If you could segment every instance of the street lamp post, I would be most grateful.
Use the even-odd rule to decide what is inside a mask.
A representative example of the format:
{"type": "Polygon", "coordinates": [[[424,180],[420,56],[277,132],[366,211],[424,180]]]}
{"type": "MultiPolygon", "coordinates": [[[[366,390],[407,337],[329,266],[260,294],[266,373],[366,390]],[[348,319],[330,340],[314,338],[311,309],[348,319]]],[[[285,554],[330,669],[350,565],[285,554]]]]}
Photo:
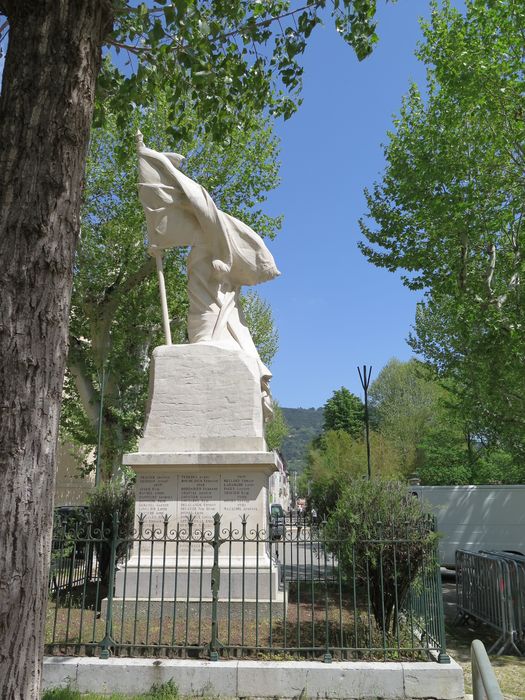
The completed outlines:
{"type": "Polygon", "coordinates": [[[102,441],[103,408],[104,406],[104,397],[106,373],[106,364],[104,361],[102,368],[100,382],[100,390],[99,413],[98,420],[97,445],[95,479],[95,486],[99,486],[101,477],[100,470],[101,447],[102,441]]]}

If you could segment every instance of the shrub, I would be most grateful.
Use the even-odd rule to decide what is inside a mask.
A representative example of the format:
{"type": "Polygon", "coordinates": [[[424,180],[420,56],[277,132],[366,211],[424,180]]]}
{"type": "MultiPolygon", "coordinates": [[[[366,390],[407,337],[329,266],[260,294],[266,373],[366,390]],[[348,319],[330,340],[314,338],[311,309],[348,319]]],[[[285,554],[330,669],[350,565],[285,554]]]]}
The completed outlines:
{"type": "Polygon", "coordinates": [[[110,540],[116,534],[119,540],[125,540],[117,543],[115,564],[123,560],[127,554],[129,542],[133,534],[134,516],[134,497],[132,484],[128,481],[122,482],[113,481],[99,486],[88,496],[88,505],[92,526],[92,535],[95,540],[95,550],[99,565],[99,574],[103,584],[108,585],[110,572],[111,549],[110,540]],[[114,514],[118,515],[118,533],[113,532],[113,522],[114,514]]]}
{"type": "Polygon", "coordinates": [[[327,548],[331,550],[337,558],[347,583],[361,588],[369,600],[373,615],[378,627],[387,633],[396,628],[399,607],[424,565],[436,565],[433,560],[434,544],[437,538],[433,528],[433,519],[423,508],[419,500],[410,495],[404,483],[357,479],[343,485],[339,498],[328,520],[326,528],[327,548]]]}
{"type": "Polygon", "coordinates": [[[148,700],[151,698],[151,700],[178,700],[179,696],[178,688],[171,678],[169,681],[161,684],[154,684],[151,689],[150,693],[146,696],[148,700]]]}

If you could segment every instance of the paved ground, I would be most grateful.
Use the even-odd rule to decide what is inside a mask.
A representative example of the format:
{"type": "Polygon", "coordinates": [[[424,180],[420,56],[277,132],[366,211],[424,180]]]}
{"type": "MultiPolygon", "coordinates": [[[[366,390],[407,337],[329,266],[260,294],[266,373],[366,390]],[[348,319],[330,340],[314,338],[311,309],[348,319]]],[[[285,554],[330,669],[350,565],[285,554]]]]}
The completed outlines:
{"type": "MultiPolygon", "coordinates": [[[[469,623],[459,625],[455,624],[456,616],[456,598],[455,579],[453,574],[444,575],[443,583],[445,615],[447,638],[447,648],[451,656],[463,667],[465,675],[465,693],[472,693],[470,655],[470,645],[473,639],[481,639],[488,649],[496,640],[498,635],[486,625],[469,623]]],[[[525,700],[525,657],[511,656],[501,656],[491,656],[491,661],[503,693],[506,700],[525,700]]]]}

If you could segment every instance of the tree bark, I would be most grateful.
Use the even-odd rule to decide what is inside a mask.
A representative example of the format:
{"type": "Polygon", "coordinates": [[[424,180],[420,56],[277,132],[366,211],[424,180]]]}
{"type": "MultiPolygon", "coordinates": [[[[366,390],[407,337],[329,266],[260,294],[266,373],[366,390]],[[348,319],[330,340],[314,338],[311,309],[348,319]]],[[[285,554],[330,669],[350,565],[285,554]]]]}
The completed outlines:
{"type": "Polygon", "coordinates": [[[74,255],[78,235],[81,192],[94,99],[95,82],[100,66],[102,42],[112,25],[110,0],[3,0],[0,4],[9,21],[10,31],[0,99],[0,402],[0,618],[0,697],[12,700],[39,699],[55,473],[55,458],[60,404],[67,348],[68,326],[74,255]]]}

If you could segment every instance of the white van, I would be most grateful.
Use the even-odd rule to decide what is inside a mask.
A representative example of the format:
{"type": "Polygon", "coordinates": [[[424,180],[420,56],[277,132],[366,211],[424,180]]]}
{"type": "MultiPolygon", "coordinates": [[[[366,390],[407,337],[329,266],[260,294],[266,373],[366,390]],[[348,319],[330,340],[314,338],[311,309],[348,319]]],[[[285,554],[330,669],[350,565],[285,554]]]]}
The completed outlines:
{"type": "Polygon", "coordinates": [[[497,550],[525,554],[525,485],[480,486],[410,486],[411,493],[429,505],[437,518],[437,528],[441,535],[439,546],[441,565],[447,568],[455,568],[455,550],[460,549],[476,552],[480,550],[497,550]]]}

